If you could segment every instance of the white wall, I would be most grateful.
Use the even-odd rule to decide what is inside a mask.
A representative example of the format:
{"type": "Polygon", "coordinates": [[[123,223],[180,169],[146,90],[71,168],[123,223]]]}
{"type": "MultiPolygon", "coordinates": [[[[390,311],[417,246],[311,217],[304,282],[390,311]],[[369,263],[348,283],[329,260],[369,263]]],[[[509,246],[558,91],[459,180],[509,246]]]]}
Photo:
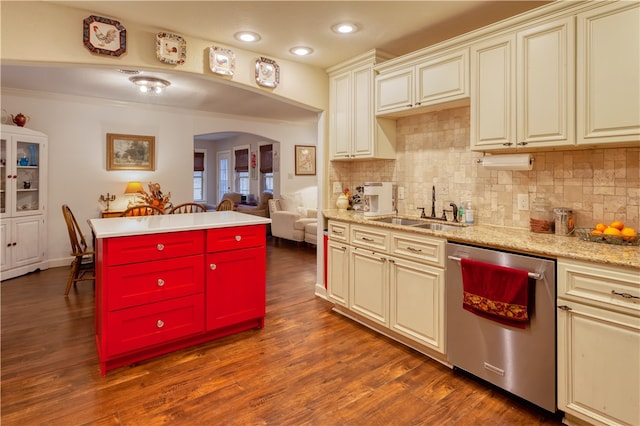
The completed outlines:
{"type": "Polygon", "coordinates": [[[14,115],[20,112],[31,117],[27,127],[43,132],[49,136],[48,219],[48,258],[52,267],[65,264],[70,250],[66,228],[60,210],[61,204],[69,204],[88,237],[90,232],[85,220],[98,217],[105,204],[99,202],[100,194],[113,193],[117,198],[111,209],[123,208],[129,200],[123,193],[127,181],[159,182],[164,193],[170,192],[173,203],[191,201],[193,192],[192,183],[194,135],[219,132],[240,131],[263,136],[281,142],[281,169],[283,173],[282,191],[288,191],[309,185],[310,178],[294,179],[293,156],[295,144],[317,145],[318,131],[316,125],[300,125],[252,121],[145,105],[108,102],[96,99],[7,90],[1,92],[1,108],[14,115]],[[106,171],[106,137],[106,133],[115,133],[156,136],[156,170],[152,172],[106,171]]]}

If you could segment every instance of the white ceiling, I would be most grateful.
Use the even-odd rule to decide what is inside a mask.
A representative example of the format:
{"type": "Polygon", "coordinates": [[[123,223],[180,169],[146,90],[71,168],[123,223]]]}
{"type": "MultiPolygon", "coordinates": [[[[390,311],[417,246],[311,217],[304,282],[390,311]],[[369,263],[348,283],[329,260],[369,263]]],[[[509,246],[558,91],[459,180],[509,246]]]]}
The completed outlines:
{"type": "MultiPolygon", "coordinates": [[[[255,52],[263,56],[294,60],[324,69],[375,48],[397,55],[405,54],[539,6],[549,1],[333,1],[53,1],[59,4],[86,10],[88,15],[93,14],[118,20],[126,27],[129,22],[185,36],[189,36],[255,52]],[[362,29],[357,33],[349,36],[334,34],[329,27],[344,20],[357,23],[362,29]],[[247,29],[261,34],[261,41],[249,46],[234,39],[234,32],[247,29]],[[311,46],[315,51],[311,56],[299,58],[291,56],[288,49],[297,45],[311,46]]],[[[263,91],[236,87],[223,80],[205,76],[200,77],[172,71],[152,72],[154,76],[170,80],[172,85],[163,96],[142,95],[136,92],[126,78],[114,68],[78,67],[69,68],[48,64],[41,66],[28,66],[2,63],[1,74],[1,87],[96,97],[123,101],[148,103],[211,112],[287,121],[315,120],[316,112],[269,95],[263,91]]]]}

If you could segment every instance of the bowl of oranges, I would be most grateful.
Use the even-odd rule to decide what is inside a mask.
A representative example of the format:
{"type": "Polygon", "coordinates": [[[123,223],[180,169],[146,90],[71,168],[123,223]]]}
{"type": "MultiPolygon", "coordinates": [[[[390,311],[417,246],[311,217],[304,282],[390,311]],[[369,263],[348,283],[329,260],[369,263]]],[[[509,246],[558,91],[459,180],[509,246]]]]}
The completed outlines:
{"type": "Polygon", "coordinates": [[[640,245],[636,230],[632,227],[626,226],[622,221],[615,221],[608,225],[601,223],[596,224],[592,229],[577,229],[576,232],[580,238],[586,241],[623,245],[640,245]]]}

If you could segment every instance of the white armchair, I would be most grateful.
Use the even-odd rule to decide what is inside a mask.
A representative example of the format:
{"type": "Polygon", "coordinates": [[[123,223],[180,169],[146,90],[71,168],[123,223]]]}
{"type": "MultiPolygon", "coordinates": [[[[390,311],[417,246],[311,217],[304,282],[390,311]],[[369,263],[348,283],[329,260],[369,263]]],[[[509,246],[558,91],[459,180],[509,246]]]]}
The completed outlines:
{"type": "Polygon", "coordinates": [[[302,198],[296,196],[297,194],[287,196],[283,194],[280,198],[276,198],[268,200],[269,208],[269,213],[271,220],[271,233],[273,237],[294,241],[299,243],[305,241],[305,229],[308,225],[317,224],[317,209],[304,207],[302,198]]]}

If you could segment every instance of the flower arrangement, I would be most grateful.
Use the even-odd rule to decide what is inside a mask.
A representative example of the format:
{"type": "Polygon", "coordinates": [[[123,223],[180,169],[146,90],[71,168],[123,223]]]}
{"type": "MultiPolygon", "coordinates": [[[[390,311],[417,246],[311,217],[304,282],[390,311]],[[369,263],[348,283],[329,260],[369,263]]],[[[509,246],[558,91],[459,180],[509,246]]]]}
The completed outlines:
{"type": "Polygon", "coordinates": [[[166,206],[171,203],[169,201],[171,193],[163,194],[160,184],[158,183],[149,182],[148,186],[149,192],[144,191],[140,194],[141,200],[144,204],[152,205],[158,207],[164,212],[166,206]]]}

